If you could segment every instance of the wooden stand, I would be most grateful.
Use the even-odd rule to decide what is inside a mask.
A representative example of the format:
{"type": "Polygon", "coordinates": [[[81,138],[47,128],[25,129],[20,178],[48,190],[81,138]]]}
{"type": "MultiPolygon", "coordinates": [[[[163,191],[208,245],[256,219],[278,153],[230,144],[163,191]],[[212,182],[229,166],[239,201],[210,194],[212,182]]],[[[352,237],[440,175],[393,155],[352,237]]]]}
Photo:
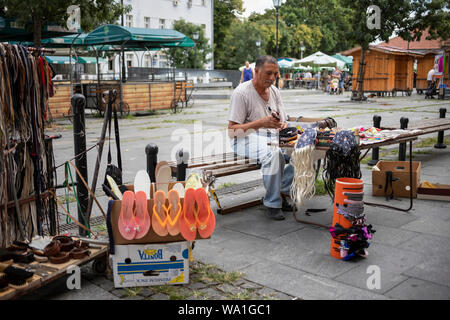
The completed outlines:
{"type": "Polygon", "coordinates": [[[0,300],[7,300],[16,299],[58,279],[67,274],[67,270],[72,266],[81,266],[95,259],[97,261],[106,257],[108,247],[105,245],[95,245],[94,249],[89,247],[90,255],[82,259],[71,259],[67,262],[62,264],[54,264],[50,262],[41,263],[35,262],[29,264],[15,263],[11,266],[22,268],[27,268],[32,270],[36,270],[35,274],[29,279],[27,281],[26,285],[20,287],[14,287],[10,285],[6,290],[0,292],[0,300]]]}

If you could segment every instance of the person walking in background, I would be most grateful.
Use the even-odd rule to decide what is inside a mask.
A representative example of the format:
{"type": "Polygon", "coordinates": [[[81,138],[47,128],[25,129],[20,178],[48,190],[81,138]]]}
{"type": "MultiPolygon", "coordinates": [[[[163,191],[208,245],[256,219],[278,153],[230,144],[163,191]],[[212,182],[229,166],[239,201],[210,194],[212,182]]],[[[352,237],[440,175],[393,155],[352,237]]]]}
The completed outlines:
{"type": "Polygon", "coordinates": [[[244,69],[242,70],[240,83],[242,83],[253,79],[254,73],[253,69],[250,66],[249,61],[247,61],[246,60],[244,69]]]}

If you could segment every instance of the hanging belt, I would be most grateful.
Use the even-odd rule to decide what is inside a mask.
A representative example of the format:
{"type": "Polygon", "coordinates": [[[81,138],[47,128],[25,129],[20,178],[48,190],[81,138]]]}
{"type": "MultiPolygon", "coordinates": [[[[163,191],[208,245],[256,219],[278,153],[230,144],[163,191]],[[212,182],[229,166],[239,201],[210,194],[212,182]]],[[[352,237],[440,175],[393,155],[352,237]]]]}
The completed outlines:
{"type": "Polygon", "coordinates": [[[393,185],[393,181],[396,181],[400,179],[398,178],[394,178],[393,175],[392,171],[386,171],[386,176],[385,187],[384,192],[386,197],[386,201],[390,201],[389,200],[394,198],[394,192],[393,185]],[[388,192],[390,186],[391,192],[389,195],[388,192]]]}

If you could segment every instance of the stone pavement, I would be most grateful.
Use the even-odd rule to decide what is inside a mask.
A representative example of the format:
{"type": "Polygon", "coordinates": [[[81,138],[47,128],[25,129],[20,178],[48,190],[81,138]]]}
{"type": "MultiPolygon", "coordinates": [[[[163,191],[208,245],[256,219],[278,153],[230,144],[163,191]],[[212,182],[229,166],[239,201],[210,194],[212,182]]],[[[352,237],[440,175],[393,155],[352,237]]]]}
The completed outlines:
{"type": "MultiPolygon", "coordinates": [[[[285,221],[270,221],[264,215],[264,207],[260,206],[222,216],[217,214],[216,230],[211,239],[197,241],[193,252],[195,261],[193,269],[210,268],[226,275],[242,273],[237,281],[214,284],[193,278],[189,285],[176,286],[177,294],[167,289],[148,288],[128,290],[114,289],[111,281],[102,276],[94,275],[86,269],[81,292],[68,292],[62,279],[49,294],[41,293],[44,299],[79,299],[89,297],[99,299],[114,299],[118,298],[137,299],[145,298],[160,299],[176,298],[219,299],[237,298],[242,299],[363,299],[450,299],[450,202],[415,200],[413,209],[407,213],[376,207],[366,206],[365,211],[368,221],[376,230],[367,259],[345,262],[330,257],[330,235],[327,230],[313,225],[298,223],[289,212],[285,221]],[[371,266],[377,266],[381,273],[381,287],[370,290],[367,285],[371,266]]],[[[175,151],[182,146],[180,126],[195,136],[197,128],[194,121],[203,120],[202,130],[219,132],[226,126],[228,100],[204,100],[178,115],[162,114],[120,120],[122,153],[125,182],[132,182],[136,171],[145,168],[144,148],[150,141],[159,145],[159,160],[171,160],[175,151]]],[[[408,116],[410,121],[437,118],[440,107],[449,107],[448,101],[428,100],[414,94],[410,97],[380,98],[364,104],[350,102],[348,93],[344,96],[331,96],[314,91],[298,90],[286,90],[281,92],[285,106],[290,115],[319,116],[333,116],[341,127],[371,125],[374,113],[382,116],[382,125],[397,125],[401,116],[408,116]]],[[[450,147],[440,150],[432,148],[433,142],[427,141],[413,153],[416,160],[421,160],[421,180],[450,184],[450,147]]],[[[298,218],[327,225],[331,224],[332,204],[328,196],[316,196],[298,211],[298,218]],[[309,217],[304,214],[304,208],[327,208],[326,212],[314,213],[309,217]]],[[[63,138],[54,142],[56,164],[61,163],[73,154],[73,138],[69,124],[61,123],[58,130],[63,134],[63,138]]],[[[383,198],[371,196],[371,170],[366,164],[362,164],[365,187],[365,201],[378,202],[408,208],[409,199],[392,200],[387,203],[383,198]]],[[[223,196],[224,203],[241,198],[255,199],[264,193],[261,185],[253,182],[252,187],[223,196]]],[[[260,180],[259,171],[217,179],[216,187],[260,180]]],[[[88,146],[95,142],[99,134],[101,119],[87,119],[88,146]]],[[[395,159],[397,146],[381,149],[384,159],[395,159]]],[[[96,155],[90,155],[89,160],[89,174],[91,179],[96,155]]],[[[198,140],[194,139],[187,148],[191,150],[197,148],[198,140]]],[[[103,159],[100,177],[102,181],[106,159],[103,159]]],[[[106,204],[106,197],[99,196],[100,203],[106,204]]],[[[40,292],[25,298],[38,298],[40,292]]],[[[114,138],[111,142],[114,150],[114,138]]]]}

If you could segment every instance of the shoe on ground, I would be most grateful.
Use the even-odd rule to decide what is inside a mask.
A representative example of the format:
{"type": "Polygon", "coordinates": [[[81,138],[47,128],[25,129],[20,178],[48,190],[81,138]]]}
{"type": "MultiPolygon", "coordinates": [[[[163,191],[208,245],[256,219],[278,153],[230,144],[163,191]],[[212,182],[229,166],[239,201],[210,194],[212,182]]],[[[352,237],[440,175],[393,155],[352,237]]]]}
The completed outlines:
{"type": "Polygon", "coordinates": [[[270,219],[278,221],[286,219],[280,208],[273,208],[267,207],[267,215],[270,219]]]}

